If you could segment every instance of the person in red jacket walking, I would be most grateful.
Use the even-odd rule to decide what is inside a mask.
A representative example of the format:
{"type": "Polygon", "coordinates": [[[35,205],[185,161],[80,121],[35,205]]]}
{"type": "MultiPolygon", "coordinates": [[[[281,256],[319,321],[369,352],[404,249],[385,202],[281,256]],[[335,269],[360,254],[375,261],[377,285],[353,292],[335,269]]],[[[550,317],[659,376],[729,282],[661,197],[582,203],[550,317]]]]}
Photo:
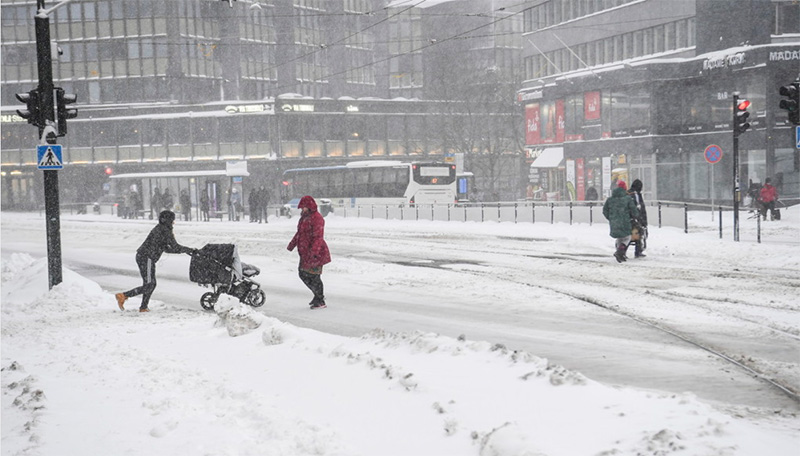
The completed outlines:
{"type": "Polygon", "coordinates": [[[286,250],[293,251],[296,246],[300,257],[299,270],[299,277],[312,292],[314,296],[309,304],[312,309],[326,308],[323,283],[321,277],[323,266],[331,261],[330,253],[324,238],[324,219],[317,209],[317,204],[311,196],[303,196],[298,204],[301,214],[296,233],[288,245],[286,250]]]}
{"type": "Polygon", "coordinates": [[[767,219],[767,211],[769,210],[771,216],[771,220],[776,220],[775,205],[778,198],[777,189],[771,185],[771,179],[767,178],[764,185],[760,191],[759,201],[761,201],[762,215],[765,222],[767,219]]]}

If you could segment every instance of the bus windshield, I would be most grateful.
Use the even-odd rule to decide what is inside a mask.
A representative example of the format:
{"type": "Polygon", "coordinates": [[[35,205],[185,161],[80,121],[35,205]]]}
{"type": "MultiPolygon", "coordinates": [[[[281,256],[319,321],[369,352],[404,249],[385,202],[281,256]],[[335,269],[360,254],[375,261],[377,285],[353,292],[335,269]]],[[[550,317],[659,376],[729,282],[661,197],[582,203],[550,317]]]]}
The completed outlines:
{"type": "Polygon", "coordinates": [[[444,164],[417,164],[413,165],[414,179],[415,182],[422,185],[449,185],[453,183],[456,177],[455,170],[455,166],[444,164]]]}

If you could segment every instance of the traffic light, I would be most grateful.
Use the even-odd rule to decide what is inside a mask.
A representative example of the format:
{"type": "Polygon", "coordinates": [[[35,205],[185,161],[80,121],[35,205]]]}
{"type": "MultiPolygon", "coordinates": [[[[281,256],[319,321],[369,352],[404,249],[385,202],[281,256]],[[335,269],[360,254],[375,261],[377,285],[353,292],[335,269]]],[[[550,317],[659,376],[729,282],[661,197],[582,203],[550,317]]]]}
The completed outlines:
{"type": "Polygon", "coordinates": [[[733,120],[734,124],[734,134],[736,137],[750,128],[750,124],[747,120],[751,114],[747,110],[750,106],[751,103],[745,99],[739,99],[738,96],[734,95],[734,116],[733,120]]]}
{"type": "Polygon", "coordinates": [[[779,94],[788,98],[785,100],[781,100],[779,104],[779,108],[786,110],[788,114],[789,121],[796,125],[800,125],[800,81],[795,81],[793,84],[780,87],[779,94]]]}
{"type": "Polygon", "coordinates": [[[67,119],[71,119],[77,117],[78,113],[78,109],[68,109],[67,105],[71,104],[76,102],[77,98],[76,94],[66,94],[62,88],[55,88],[56,93],[57,113],[58,136],[65,136],[67,133],[67,119]]]}
{"type": "Polygon", "coordinates": [[[27,120],[28,123],[41,128],[44,124],[40,107],[40,94],[37,88],[26,93],[17,93],[16,98],[22,103],[26,104],[26,110],[16,110],[17,114],[21,117],[27,120]]]}

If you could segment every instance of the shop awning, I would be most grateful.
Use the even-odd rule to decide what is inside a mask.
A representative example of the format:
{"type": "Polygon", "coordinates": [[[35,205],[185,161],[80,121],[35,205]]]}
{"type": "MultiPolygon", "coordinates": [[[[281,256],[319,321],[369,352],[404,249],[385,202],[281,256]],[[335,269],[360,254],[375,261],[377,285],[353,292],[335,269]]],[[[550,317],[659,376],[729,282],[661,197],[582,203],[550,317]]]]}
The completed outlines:
{"type": "Polygon", "coordinates": [[[563,147],[545,148],[541,154],[537,157],[531,165],[531,168],[551,168],[558,167],[564,159],[564,151],[563,147]]]}

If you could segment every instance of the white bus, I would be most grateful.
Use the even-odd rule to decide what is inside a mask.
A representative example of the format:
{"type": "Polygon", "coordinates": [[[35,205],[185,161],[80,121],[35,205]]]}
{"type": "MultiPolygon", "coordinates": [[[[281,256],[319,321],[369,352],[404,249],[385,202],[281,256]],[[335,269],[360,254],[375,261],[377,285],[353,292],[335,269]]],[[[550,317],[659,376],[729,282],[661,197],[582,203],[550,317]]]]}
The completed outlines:
{"type": "Polygon", "coordinates": [[[284,201],[293,206],[303,195],[312,195],[315,199],[329,200],[332,207],[380,205],[447,204],[455,203],[457,198],[455,165],[443,163],[408,163],[397,161],[360,161],[338,166],[290,169],[283,172],[284,201]]]}

